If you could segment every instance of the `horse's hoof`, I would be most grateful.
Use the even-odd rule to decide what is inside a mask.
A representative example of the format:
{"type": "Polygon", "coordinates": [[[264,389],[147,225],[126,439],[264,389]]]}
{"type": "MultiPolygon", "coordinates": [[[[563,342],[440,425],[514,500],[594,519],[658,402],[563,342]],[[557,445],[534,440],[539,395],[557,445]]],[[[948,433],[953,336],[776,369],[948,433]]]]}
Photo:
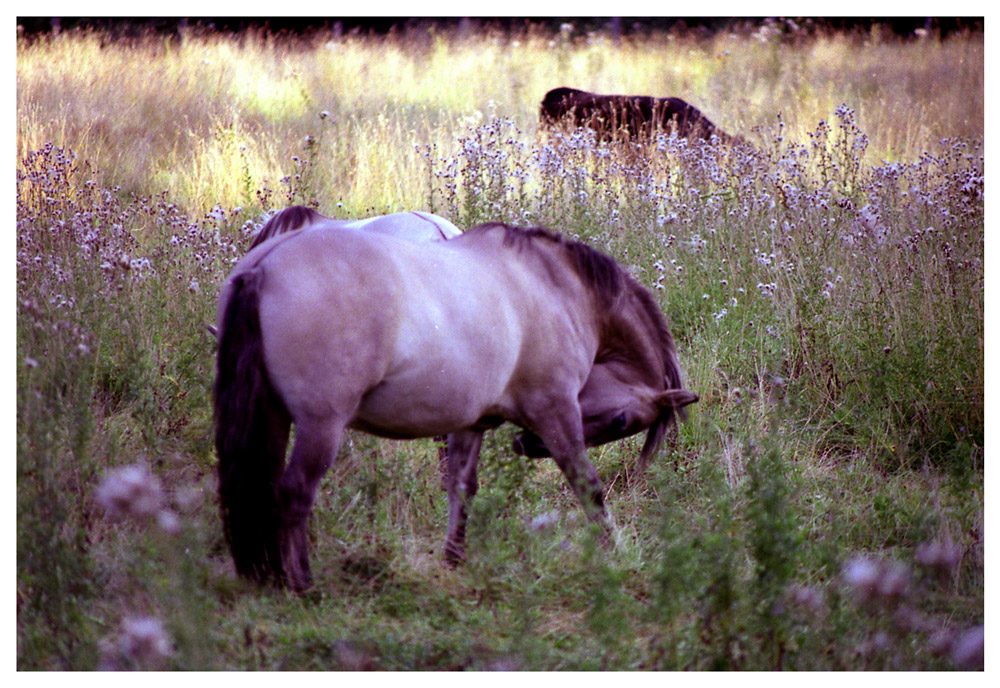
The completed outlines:
{"type": "Polygon", "coordinates": [[[313,583],[310,576],[306,578],[302,578],[290,579],[285,581],[285,588],[293,594],[301,596],[304,595],[313,589],[313,583]]]}
{"type": "Polygon", "coordinates": [[[308,566],[289,566],[287,563],[284,567],[284,574],[281,580],[283,587],[293,594],[301,595],[309,591],[313,586],[312,576],[308,566]]]}
{"type": "Polygon", "coordinates": [[[444,558],[445,564],[450,568],[454,569],[465,562],[465,554],[463,550],[454,549],[450,547],[446,547],[444,558]]]}

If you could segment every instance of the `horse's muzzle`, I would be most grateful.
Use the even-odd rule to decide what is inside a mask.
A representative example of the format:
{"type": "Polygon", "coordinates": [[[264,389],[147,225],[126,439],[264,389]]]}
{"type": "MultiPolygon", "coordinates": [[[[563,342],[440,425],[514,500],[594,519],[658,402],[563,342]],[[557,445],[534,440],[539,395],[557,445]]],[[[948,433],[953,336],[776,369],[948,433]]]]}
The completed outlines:
{"type": "Polygon", "coordinates": [[[539,437],[529,432],[526,432],[516,436],[512,442],[512,449],[516,454],[532,458],[546,458],[551,456],[551,453],[539,437]]]}

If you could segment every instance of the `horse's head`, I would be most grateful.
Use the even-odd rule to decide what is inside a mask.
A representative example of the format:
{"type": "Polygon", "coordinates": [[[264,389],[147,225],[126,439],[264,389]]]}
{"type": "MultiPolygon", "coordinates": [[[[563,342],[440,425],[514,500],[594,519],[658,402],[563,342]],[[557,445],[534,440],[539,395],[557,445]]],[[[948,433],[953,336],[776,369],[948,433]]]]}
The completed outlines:
{"type": "MultiPolygon", "coordinates": [[[[677,388],[655,389],[637,380],[633,369],[616,361],[595,364],[579,396],[585,442],[588,447],[597,446],[633,435],[648,429],[649,433],[639,458],[639,465],[644,466],[657,447],[663,435],[677,413],[683,414],[683,407],[698,401],[697,395],[688,390],[677,388]]],[[[535,458],[549,457],[551,453],[538,436],[525,431],[515,438],[513,448],[516,453],[535,458]]]]}
{"type": "MultiPolygon", "coordinates": [[[[696,394],[683,388],[681,371],[671,334],[659,306],[651,293],[637,282],[611,258],[580,242],[566,240],[541,229],[514,231],[508,227],[504,242],[521,241],[523,246],[545,244],[567,261],[592,293],[591,314],[598,323],[598,348],[596,358],[578,395],[585,445],[596,446],[626,437],[648,429],[648,435],[639,458],[639,466],[643,467],[655,451],[667,430],[684,407],[699,400],[696,394]]],[[[514,443],[514,452],[533,457],[544,457],[552,455],[540,438],[529,431],[518,436],[514,443]]]]}

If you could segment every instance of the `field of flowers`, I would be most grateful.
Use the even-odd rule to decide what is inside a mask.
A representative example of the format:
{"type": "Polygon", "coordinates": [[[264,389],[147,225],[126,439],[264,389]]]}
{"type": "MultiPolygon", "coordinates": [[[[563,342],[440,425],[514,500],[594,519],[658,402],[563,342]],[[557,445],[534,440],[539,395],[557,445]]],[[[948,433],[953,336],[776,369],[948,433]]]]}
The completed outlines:
{"type": "Polygon", "coordinates": [[[798,35],[792,25],[767,22],[713,38],[678,35],[615,40],[566,25],[560,32],[287,37],[192,34],[182,42],[151,35],[125,44],[93,32],[19,41],[17,49],[17,660],[19,669],[615,669],[894,670],[982,668],[984,629],[984,137],[982,33],[899,41],[871,33],[798,35]],[[296,202],[342,218],[409,209],[431,210],[465,228],[494,220],[561,231],[609,254],[654,292],[672,327],[689,387],[702,399],[647,471],[637,474],[638,437],[591,450],[618,530],[615,549],[599,548],[561,474],[549,463],[510,455],[511,427],[487,437],[469,527],[469,562],[453,571],[440,563],[447,514],[434,440],[399,443],[352,433],[318,494],[312,525],[316,590],[302,597],[249,585],[233,576],[217,514],[211,403],[215,343],[209,332],[219,285],[269,213],[296,202]],[[629,144],[600,142],[588,130],[539,131],[536,106],[546,90],[563,84],[598,91],[682,96],[746,142],[732,147],[663,135],[629,144]]]}

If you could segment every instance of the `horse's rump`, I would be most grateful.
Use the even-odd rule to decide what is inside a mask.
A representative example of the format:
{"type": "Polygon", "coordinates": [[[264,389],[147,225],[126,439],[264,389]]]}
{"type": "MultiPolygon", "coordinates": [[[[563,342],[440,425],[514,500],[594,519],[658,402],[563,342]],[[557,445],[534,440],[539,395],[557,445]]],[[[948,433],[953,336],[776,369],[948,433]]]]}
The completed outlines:
{"type": "Polygon", "coordinates": [[[442,241],[458,236],[463,232],[445,218],[424,211],[410,211],[353,220],[339,220],[328,217],[311,208],[303,206],[292,206],[278,212],[260,229],[250,246],[251,250],[271,239],[287,233],[305,229],[318,228],[334,228],[359,230],[380,233],[416,241],[442,241]]]}

